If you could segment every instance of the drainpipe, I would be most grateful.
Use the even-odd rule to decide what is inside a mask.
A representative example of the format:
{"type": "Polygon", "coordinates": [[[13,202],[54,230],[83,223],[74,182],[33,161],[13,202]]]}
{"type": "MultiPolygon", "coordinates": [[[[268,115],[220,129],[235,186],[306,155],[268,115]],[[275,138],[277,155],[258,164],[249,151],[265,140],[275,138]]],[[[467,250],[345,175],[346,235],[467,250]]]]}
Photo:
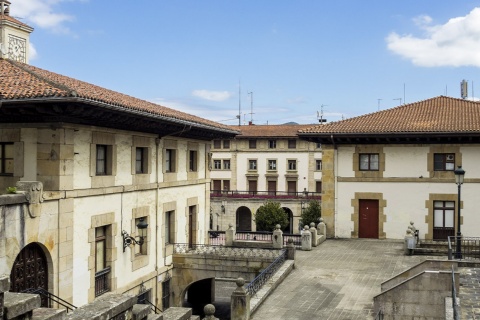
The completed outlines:
{"type": "Polygon", "coordinates": [[[338,180],[337,178],[338,174],[337,170],[338,166],[338,151],[337,146],[335,142],[333,134],[331,134],[331,139],[334,149],[334,162],[333,160],[334,168],[333,167],[334,175],[334,238],[338,237],[337,236],[337,229],[338,209],[338,200],[337,192],[338,186],[338,180]]]}

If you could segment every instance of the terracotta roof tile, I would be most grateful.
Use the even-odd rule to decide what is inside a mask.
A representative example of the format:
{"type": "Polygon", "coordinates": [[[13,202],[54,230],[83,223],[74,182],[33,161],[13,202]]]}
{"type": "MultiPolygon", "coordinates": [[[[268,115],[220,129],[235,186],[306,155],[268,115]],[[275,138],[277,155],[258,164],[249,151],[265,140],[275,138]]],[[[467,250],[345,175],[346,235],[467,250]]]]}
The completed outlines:
{"type": "Polygon", "coordinates": [[[297,137],[297,132],[302,129],[312,128],[312,124],[308,125],[256,125],[234,126],[230,126],[233,128],[241,132],[241,134],[235,137],[238,139],[244,138],[263,137],[270,137],[268,138],[276,137],[280,138],[285,137],[297,137]]]}
{"type": "Polygon", "coordinates": [[[11,22],[15,24],[17,24],[21,26],[26,27],[33,30],[33,28],[22,22],[8,15],[4,15],[0,14],[0,22],[1,24],[2,20],[4,21],[11,22]]]}
{"type": "Polygon", "coordinates": [[[234,129],[229,126],[195,116],[159,105],[154,103],[139,99],[78,80],[29,65],[12,61],[8,59],[0,59],[0,98],[9,101],[21,100],[57,98],[76,99],[80,99],[86,104],[104,103],[115,107],[119,109],[130,109],[148,113],[154,115],[160,115],[173,120],[177,119],[204,125],[223,130],[233,131],[234,129]]]}
{"type": "Polygon", "coordinates": [[[328,134],[332,133],[343,134],[377,134],[400,133],[457,133],[480,132],[480,103],[471,101],[443,96],[437,97],[405,105],[336,122],[321,125],[317,125],[300,131],[300,135],[305,134],[328,134]]]}

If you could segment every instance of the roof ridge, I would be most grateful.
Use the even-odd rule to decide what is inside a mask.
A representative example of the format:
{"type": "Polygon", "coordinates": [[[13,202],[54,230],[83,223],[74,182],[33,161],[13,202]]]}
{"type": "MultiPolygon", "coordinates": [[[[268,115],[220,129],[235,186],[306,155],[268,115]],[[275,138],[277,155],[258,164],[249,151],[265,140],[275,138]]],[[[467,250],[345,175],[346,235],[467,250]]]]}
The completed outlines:
{"type": "Polygon", "coordinates": [[[76,91],[72,89],[67,86],[54,81],[47,78],[39,74],[38,74],[33,70],[31,70],[21,63],[10,59],[4,59],[8,62],[42,81],[43,81],[54,87],[56,87],[67,92],[73,97],[77,97],[78,95],[76,91]]]}

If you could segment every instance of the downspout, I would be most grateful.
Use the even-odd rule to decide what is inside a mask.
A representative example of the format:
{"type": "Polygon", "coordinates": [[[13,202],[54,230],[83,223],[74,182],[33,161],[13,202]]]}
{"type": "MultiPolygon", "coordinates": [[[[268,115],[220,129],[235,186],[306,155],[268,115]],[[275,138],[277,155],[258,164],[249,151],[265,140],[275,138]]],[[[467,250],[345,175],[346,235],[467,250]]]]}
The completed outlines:
{"type": "MultiPolygon", "coordinates": [[[[158,236],[159,226],[158,219],[159,221],[158,213],[159,199],[158,195],[159,189],[158,191],[159,179],[159,146],[161,138],[159,137],[155,139],[155,154],[156,152],[155,179],[156,186],[155,191],[155,218],[156,224],[155,229],[156,227],[155,234],[155,270],[158,274],[158,257],[159,259],[158,252],[159,248],[158,241],[158,236]]],[[[156,282],[155,289],[155,305],[157,306],[159,301],[158,290],[158,282],[156,282]]]]}
{"type": "Polygon", "coordinates": [[[331,134],[331,138],[332,144],[334,148],[334,160],[333,162],[334,166],[333,170],[334,174],[334,238],[338,237],[337,236],[337,228],[338,208],[338,195],[337,197],[338,181],[337,177],[338,175],[337,169],[338,167],[338,151],[337,146],[335,142],[333,134],[331,134]]]}

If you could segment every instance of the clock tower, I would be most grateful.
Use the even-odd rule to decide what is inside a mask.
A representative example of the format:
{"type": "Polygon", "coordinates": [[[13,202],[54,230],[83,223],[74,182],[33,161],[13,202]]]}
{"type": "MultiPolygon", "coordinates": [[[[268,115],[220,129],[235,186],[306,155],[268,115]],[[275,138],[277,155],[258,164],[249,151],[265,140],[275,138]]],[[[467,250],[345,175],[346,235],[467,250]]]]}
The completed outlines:
{"type": "Polygon", "coordinates": [[[29,36],[33,29],[33,28],[25,24],[10,16],[10,2],[7,0],[0,0],[0,57],[9,59],[25,63],[29,63],[29,36]]]}

